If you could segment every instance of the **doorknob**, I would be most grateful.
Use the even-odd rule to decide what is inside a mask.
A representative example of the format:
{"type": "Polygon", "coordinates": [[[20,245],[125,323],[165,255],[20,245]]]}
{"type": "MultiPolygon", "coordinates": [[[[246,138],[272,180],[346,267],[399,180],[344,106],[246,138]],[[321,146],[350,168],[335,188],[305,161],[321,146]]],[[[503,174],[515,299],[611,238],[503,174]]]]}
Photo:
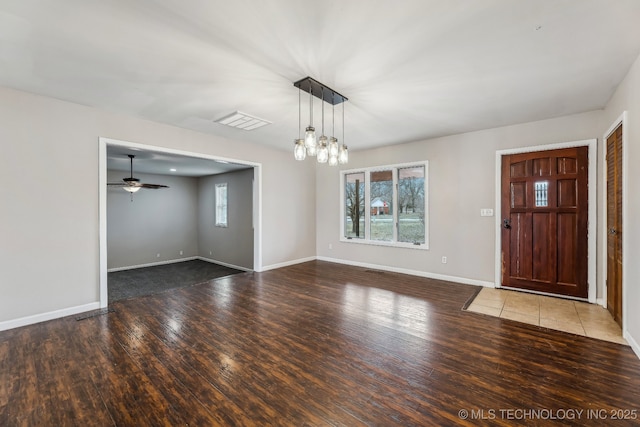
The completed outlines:
{"type": "Polygon", "coordinates": [[[504,219],[503,222],[503,228],[507,229],[511,229],[511,227],[510,220],[508,219],[504,219]]]}
{"type": "Polygon", "coordinates": [[[610,228],[609,230],[609,234],[614,235],[618,234],[617,233],[617,230],[613,228],[610,228]]]}

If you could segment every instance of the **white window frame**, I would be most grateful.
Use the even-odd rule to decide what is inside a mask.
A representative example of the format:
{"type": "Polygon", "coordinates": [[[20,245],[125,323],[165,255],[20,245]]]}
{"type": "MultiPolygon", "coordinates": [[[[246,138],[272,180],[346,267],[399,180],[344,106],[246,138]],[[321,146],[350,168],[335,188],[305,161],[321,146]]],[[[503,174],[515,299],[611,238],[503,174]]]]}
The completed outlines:
{"type": "Polygon", "coordinates": [[[424,161],[380,166],[347,170],[341,171],[340,180],[340,241],[347,243],[394,247],[424,250],[429,250],[429,184],[428,161],[424,161]],[[398,242],[398,230],[399,212],[397,200],[398,200],[398,170],[412,167],[424,167],[424,204],[425,243],[421,244],[417,244],[408,242],[398,242]],[[371,211],[370,188],[370,178],[371,172],[386,171],[393,170],[393,202],[394,206],[393,215],[393,241],[370,240],[371,211]],[[345,235],[345,220],[346,216],[345,197],[345,176],[353,173],[364,173],[365,181],[365,192],[364,196],[365,204],[364,208],[365,238],[347,238],[345,235]]]}
{"type": "Polygon", "coordinates": [[[227,183],[220,183],[215,185],[215,226],[220,227],[228,227],[228,187],[227,183]]]}

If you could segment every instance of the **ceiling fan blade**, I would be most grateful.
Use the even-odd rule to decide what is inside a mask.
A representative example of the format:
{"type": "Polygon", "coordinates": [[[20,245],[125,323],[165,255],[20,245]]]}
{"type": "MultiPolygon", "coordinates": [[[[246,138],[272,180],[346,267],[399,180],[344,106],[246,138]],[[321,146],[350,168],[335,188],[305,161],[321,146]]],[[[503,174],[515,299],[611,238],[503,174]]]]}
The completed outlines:
{"type": "Polygon", "coordinates": [[[125,178],[120,182],[115,182],[107,183],[107,185],[114,186],[140,186],[141,184],[138,179],[134,178],[125,178]]]}
{"type": "Polygon", "coordinates": [[[133,159],[136,157],[133,155],[128,155],[130,162],[130,177],[123,178],[122,182],[112,183],[107,183],[108,186],[116,186],[121,187],[128,191],[132,193],[138,190],[132,190],[133,187],[140,188],[155,189],[166,188],[170,187],[166,185],[141,183],[139,179],[133,177],[133,159]]]}
{"type": "Polygon", "coordinates": [[[142,183],[138,185],[143,188],[153,189],[168,188],[170,187],[166,185],[142,183]]]}

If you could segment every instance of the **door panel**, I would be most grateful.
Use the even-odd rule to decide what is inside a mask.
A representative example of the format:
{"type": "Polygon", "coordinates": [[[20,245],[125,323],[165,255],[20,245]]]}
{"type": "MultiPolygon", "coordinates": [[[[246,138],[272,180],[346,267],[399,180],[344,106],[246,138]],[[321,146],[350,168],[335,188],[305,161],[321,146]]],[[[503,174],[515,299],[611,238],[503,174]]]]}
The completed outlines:
{"type": "Polygon", "coordinates": [[[515,208],[525,208],[527,204],[526,189],[526,182],[511,182],[511,205],[515,208]]]}
{"type": "Polygon", "coordinates": [[[550,229],[550,215],[547,213],[533,213],[532,236],[532,248],[533,264],[532,279],[535,280],[547,281],[551,280],[550,274],[548,268],[550,251],[546,243],[550,229]]]}
{"type": "Polygon", "coordinates": [[[533,176],[551,176],[551,166],[549,158],[538,158],[533,160],[533,176]]]}
{"type": "Polygon", "coordinates": [[[573,148],[502,156],[502,213],[504,219],[502,233],[502,251],[503,269],[502,286],[513,287],[563,295],[586,298],[588,294],[587,271],[587,236],[588,202],[587,198],[588,156],[587,146],[573,148]]]}
{"type": "Polygon", "coordinates": [[[563,208],[577,208],[577,195],[576,180],[558,180],[557,184],[558,186],[558,207],[563,208]]]}
{"type": "Polygon", "coordinates": [[[516,162],[511,164],[510,167],[511,172],[510,175],[515,178],[520,177],[525,177],[527,176],[526,169],[527,162],[526,161],[522,161],[520,162],[516,162]]]}
{"type": "Polygon", "coordinates": [[[607,247],[607,308],[616,322],[622,327],[622,241],[623,237],[622,210],[622,126],[620,125],[607,139],[607,247]]]}
{"type": "Polygon", "coordinates": [[[530,222],[531,217],[524,214],[520,214],[516,213],[511,216],[511,224],[513,232],[511,234],[511,244],[510,246],[514,248],[511,259],[510,268],[513,276],[519,278],[531,277],[531,264],[527,262],[523,262],[523,260],[530,259],[531,255],[530,250],[530,234],[525,233],[525,230],[531,229],[530,222]]]}
{"type": "Polygon", "coordinates": [[[577,159],[575,158],[559,157],[561,158],[557,158],[558,168],[557,166],[558,175],[573,174],[577,173],[577,159]]]}
{"type": "Polygon", "coordinates": [[[577,241],[579,240],[576,234],[578,230],[576,218],[575,214],[562,213],[557,215],[557,231],[559,238],[565,243],[558,246],[558,275],[557,279],[558,283],[573,284],[577,282],[578,278],[576,273],[578,269],[577,257],[578,249],[576,246],[577,241]]]}

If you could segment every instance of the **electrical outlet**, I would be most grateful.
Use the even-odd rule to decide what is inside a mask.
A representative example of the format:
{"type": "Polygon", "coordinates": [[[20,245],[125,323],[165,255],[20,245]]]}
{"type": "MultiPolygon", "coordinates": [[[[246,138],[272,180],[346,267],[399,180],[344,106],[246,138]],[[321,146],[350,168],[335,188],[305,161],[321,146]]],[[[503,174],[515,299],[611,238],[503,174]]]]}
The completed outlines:
{"type": "Polygon", "coordinates": [[[443,264],[447,264],[447,257],[445,256],[442,257],[442,262],[443,264]]]}
{"type": "Polygon", "coordinates": [[[209,255],[212,255],[212,251],[209,251],[209,255]]]}
{"type": "Polygon", "coordinates": [[[332,250],[332,245],[330,242],[329,246],[329,250],[332,250]]]}
{"type": "Polygon", "coordinates": [[[157,256],[158,259],[160,257],[160,253],[157,253],[156,257],[157,256]]]}
{"type": "Polygon", "coordinates": [[[181,249],[179,253],[181,255],[183,255],[183,251],[181,249]]]}

